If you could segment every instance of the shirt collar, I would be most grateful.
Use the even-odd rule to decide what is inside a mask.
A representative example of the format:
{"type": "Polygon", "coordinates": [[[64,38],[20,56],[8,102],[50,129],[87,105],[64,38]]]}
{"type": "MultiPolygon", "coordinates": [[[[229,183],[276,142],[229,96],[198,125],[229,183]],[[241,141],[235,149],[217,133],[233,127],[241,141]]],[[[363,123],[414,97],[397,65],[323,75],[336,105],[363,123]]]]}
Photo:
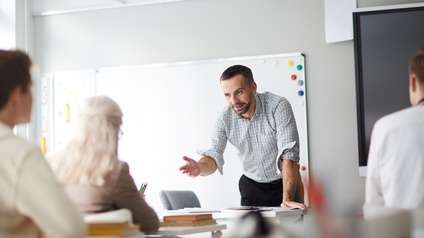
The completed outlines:
{"type": "Polygon", "coordinates": [[[12,128],[9,126],[0,121],[0,137],[5,136],[3,135],[8,135],[13,134],[13,128],[12,128]]]}
{"type": "Polygon", "coordinates": [[[255,93],[256,105],[254,116],[259,116],[261,111],[262,111],[262,104],[259,96],[258,93],[255,93]]]}

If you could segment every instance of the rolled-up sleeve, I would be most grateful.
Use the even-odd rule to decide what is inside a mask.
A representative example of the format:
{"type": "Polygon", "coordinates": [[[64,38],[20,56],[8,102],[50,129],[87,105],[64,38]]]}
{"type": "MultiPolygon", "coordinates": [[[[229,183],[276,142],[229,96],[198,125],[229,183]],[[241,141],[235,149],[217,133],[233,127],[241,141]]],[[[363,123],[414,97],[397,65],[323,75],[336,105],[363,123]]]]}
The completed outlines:
{"type": "Polygon", "coordinates": [[[300,158],[299,153],[300,151],[299,138],[296,121],[293,113],[292,108],[288,100],[282,99],[281,101],[275,109],[274,116],[276,124],[277,136],[278,151],[278,155],[276,159],[276,163],[279,170],[281,170],[279,161],[284,158],[289,159],[293,161],[299,162],[300,158]]]}
{"type": "Polygon", "coordinates": [[[225,128],[223,121],[221,117],[217,117],[212,132],[211,140],[211,144],[209,149],[205,149],[199,150],[196,152],[201,156],[207,156],[215,160],[217,167],[218,171],[222,174],[223,174],[223,167],[225,163],[223,156],[227,143],[227,136],[225,128]]]}

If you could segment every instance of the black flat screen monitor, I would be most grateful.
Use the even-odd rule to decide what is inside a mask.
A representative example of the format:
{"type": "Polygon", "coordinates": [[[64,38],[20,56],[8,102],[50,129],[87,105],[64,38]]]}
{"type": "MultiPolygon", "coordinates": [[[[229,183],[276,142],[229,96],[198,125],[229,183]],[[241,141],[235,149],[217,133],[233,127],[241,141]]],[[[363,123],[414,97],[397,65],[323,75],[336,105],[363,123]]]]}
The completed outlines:
{"type": "Polygon", "coordinates": [[[381,7],[359,8],[353,11],[354,54],[355,58],[355,66],[358,133],[359,166],[361,176],[365,176],[371,133],[375,122],[383,116],[410,106],[409,96],[408,65],[410,59],[420,48],[424,47],[424,3],[418,4],[405,4],[381,7]]]}

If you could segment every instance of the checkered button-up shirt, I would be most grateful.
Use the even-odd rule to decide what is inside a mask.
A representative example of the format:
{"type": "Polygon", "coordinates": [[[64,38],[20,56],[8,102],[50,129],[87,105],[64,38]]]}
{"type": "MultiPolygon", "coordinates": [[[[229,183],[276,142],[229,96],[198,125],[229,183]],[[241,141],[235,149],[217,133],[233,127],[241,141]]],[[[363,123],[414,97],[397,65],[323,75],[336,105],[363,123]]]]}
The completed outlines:
{"type": "Polygon", "coordinates": [[[251,120],[245,119],[236,114],[232,108],[228,106],[221,111],[217,118],[213,129],[210,148],[205,150],[198,150],[198,155],[212,157],[216,162],[218,170],[223,175],[223,166],[225,162],[223,155],[228,140],[237,150],[237,153],[242,165],[244,173],[246,176],[258,182],[270,182],[281,178],[281,173],[280,160],[284,158],[299,162],[299,138],[295,118],[290,103],[286,98],[267,92],[263,93],[256,93],[256,108],[254,116],[251,120]]]}

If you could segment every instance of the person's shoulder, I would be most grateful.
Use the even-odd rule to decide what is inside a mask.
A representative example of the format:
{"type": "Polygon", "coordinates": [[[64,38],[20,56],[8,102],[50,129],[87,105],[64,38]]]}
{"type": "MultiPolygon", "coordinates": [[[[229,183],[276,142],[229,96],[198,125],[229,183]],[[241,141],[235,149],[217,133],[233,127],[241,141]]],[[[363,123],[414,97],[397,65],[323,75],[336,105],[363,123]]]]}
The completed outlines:
{"type": "Polygon", "coordinates": [[[129,166],[127,162],[121,160],[117,160],[115,164],[115,168],[117,168],[120,172],[123,169],[129,169],[129,166]]]}
{"type": "Polygon", "coordinates": [[[222,118],[220,119],[227,118],[233,116],[233,109],[229,106],[227,105],[225,106],[219,111],[217,115],[218,115],[218,118],[222,118]]]}
{"type": "MultiPolygon", "coordinates": [[[[417,107],[409,107],[393,112],[382,117],[380,120],[385,121],[396,121],[402,118],[408,118],[419,113],[419,112],[421,108],[417,107]]],[[[424,114],[424,111],[422,111],[423,112],[424,114]]]]}
{"type": "Polygon", "coordinates": [[[2,139],[2,148],[3,146],[5,150],[13,150],[15,155],[32,153],[30,152],[34,151],[39,151],[39,147],[35,144],[24,139],[18,136],[13,135],[3,138],[2,139]]]}
{"type": "Polygon", "coordinates": [[[127,162],[123,161],[118,159],[119,160],[116,160],[111,171],[109,171],[105,179],[106,179],[105,183],[105,187],[112,187],[110,188],[116,187],[117,183],[119,183],[120,180],[123,180],[130,175],[129,166],[127,162]]]}
{"type": "Polygon", "coordinates": [[[261,93],[256,93],[257,96],[259,100],[266,108],[270,107],[271,108],[275,108],[282,105],[284,107],[290,106],[290,102],[284,97],[273,93],[271,92],[266,92],[268,91],[261,93]]]}
{"type": "Polygon", "coordinates": [[[12,144],[16,144],[17,146],[21,146],[26,148],[28,147],[32,147],[32,144],[29,142],[18,136],[14,135],[12,130],[0,122],[0,136],[2,144],[8,143],[12,144]]]}
{"type": "Polygon", "coordinates": [[[0,146],[0,150],[2,154],[2,159],[1,163],[3,168],[9,170],[20,169],[24,166],[32,167],[37,163],[47,163],[40,149],[37,145],[27,141],[19,136],[9,136],[6,138],[1,138],[0,146]]]}
{"type": "Polygon", "coordinates": [[[117,177],[122,175],[123,174],[129,173],[129,165],[127,162],[117,159],[119,160],[116,160],[113,166],[113,168],[110,172],[109,176],[107,177],[111,177],[117,179],[117,177]]]}
{"type": "Polygon", "coordinates": [[[268,91],[266,91],[262,93],[257,92],[256,94],[259,98],[266,99],[270,101],[286,101],[288,100],[284,97],[268,91]]]}
{"type": "Polygon", "coordinates": [[[389,114],[384,116],[377,120],[378,121],[374,124],[378,128],[392,128],[414,123],[418,122],[419,123],[423,123],[422,116],[424,116],[424,107],[421,107],[417,106],[415,107],[409,107],[389,114]]]}
{"type": "Polygon", "coordinates": [[[130,170],[130,165],[126,162],[118,159],[115,164],[113,172],[117,176],[122,179],[124,177],[131,177],[130,170]]]}

